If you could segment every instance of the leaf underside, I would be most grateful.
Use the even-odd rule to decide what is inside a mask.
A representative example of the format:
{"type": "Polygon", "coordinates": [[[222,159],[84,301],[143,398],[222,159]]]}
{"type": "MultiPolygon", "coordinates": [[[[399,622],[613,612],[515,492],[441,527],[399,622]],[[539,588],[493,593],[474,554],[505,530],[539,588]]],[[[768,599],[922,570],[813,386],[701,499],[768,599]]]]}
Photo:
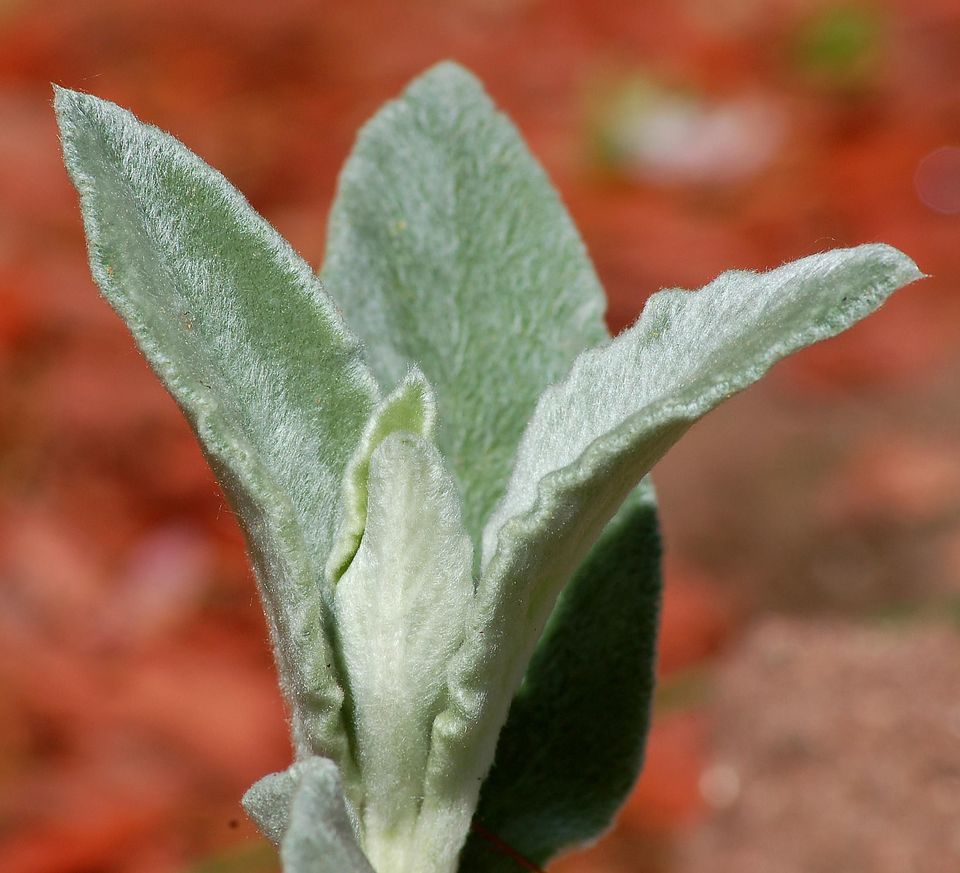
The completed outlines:
{"type": "MultiPolygon", "coordinates": [[[[641,768],[654,687],[654,668],[661,592],[660,547],[655,501],[647,480],[626,501],[563,592],[532,659],[499,737],[494,764],[482,787],[474,821],[529,860],[541,866],[562,848],[590,841],[607,828],[629,792],[641,768]]],[[[474,832],[469,838],[460,861],[460,873],[516,873],[516,863],[474,832]]]]}

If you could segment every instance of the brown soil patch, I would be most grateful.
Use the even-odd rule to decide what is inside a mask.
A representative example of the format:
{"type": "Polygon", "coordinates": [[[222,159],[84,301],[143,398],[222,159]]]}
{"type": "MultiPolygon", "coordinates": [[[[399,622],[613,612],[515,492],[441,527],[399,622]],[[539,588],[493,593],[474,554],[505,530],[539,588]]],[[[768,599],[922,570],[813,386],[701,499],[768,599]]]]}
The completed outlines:
{"type": "Polygon", "coordinates": [[[864,628],[844,623],[810,623],[772,618],[758,625],[719,670],[713,708],[715,715],[714,757],[700,784],[715,811],[711,818],[679,847],[676,869],[682,873],[936,873],[956,873],[960,865],[960,636],[947,626],[921,625],[864,628]]]}

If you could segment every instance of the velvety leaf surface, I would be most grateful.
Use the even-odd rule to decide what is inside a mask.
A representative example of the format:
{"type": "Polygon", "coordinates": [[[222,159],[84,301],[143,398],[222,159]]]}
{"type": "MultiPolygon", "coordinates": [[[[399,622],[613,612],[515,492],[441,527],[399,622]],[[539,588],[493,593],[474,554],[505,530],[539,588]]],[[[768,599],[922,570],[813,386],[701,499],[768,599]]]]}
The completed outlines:
{"type": "Polygon", "coordinates": [[[793,351],[842,331],[880,305],[897,288],[921,276],[910,258],[887,246],[869,245],[812,256],[766,273],[726,272],[698,293],[670,290],[653,295],[636,324],[608,345],[580,355],[567,378],[545,391],[522,439],[508,490],[484,531],[484,569],[470,615],[465,644],[450,666],[448,705],[435,722],[426,803],[438,803],[467,817],[477,795],[470,782],[481,779],[492,762],[496,737],[536,643],[562,587],[631,489],[682,433],[712,407],[762,376],[771,365],[793,351]]]}
{"type": "Polygon", "coordinates": [[[302,763],[295,763],[287,770],[266,775],[253,784],[244,794],[241,801],[244,810],[257,826],[263,835],[278,847],[288,826],[290,806],[297,783],[297,773],[302,763]]]}
{"type": "Polygon", "coordinates": [[[328,583],[334,585],[356,553],[366,523],[368,494],[368,480],[371,457],[380,444],[392,433],[400,431],[432,437],[436,421],[436,411],[433,390],[419,369],[414,368],[394,390],[371,414],[361,440],[348,465],[343,492],[343,517],[328,563],[327,571],[328,583]]]}
{"type": "Polygon", "coordinates": [[[371,366],[382,385],[394,385],[413,363],[421,368],[436,389],[439,418],[438,445],[452,467],[463,494],[465,523],[475,540],[504,489],[519,438],[542,390],[565,373],[576,354],[607,339],[602,317],[606,300],[579,236],[547,178],[508,119],[498,112],[475,77],[453,63],[441,63],[417,79],[400,98],[387,104],[363,129],[341,175],[338,195],[331,214],[323,281],[344,311],[348,324],[367,343],[371,366]]]}
{"type": "Polygon", "coordinates": [[[314,757],[297,764],[296,781],[289,809],[289,824],[280,844],[280,852],[284,873],[373,873],[373,869],[358,845],[347,811],[336,765],[329,759],[314,757]]]}
{"type": "Polygon", "coordinates": [[[473,596],[472,544],[463,527],[456,487],[437,449],[421,436],[397,431],[386,438],[373,453],[369,467],[367,521],[358,552],[334,590],[334,607],[339,643],[349,682],[347,710],[351,714],[363,794],[358,805],[364,848],[377,870],[438,870],[444,859],[435,856],[414,831],[431,832],[431,821],[418,821],[432,722],[441,705],[447,662],[463,641],[464,616],[473,596]]]}
{"type": "MultiPolygon", "coordinates": [[[[559,849],[595,838],[609,826],[640,772],[651,711],[661,588],[659,535],[653,490],[647,480],[629,496],[561,595],[525,675],[498,740],[494,764],[482,787],[474,822],[532,862],[543,866],[559,849]]],[[[517,863],[476,832],[470,835],[459,864],[461,873],[517,873],[517,863]]]]}
{"type": "Polygon", "coordinates": [[[245,528],[266,605],[300,747],[345,758],[344,736],[339,719],[340,690],[330,664],[317,588],[340,514],[339,499],[343,475],[379,394],[358,347],[308,267],[227,181],[174,139],[110,103],[80,93],[57,90],[56,105],[66,163],[80,196],[93,275],[106,298],[125,320],[146,357],[187,415],[245,528]]]}

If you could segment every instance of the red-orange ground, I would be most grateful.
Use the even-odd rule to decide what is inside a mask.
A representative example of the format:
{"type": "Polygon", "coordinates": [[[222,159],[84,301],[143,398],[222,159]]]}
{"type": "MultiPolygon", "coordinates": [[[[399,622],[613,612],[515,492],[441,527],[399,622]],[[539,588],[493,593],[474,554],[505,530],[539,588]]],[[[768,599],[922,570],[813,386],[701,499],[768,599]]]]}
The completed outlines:
{"type": "MultiPolygon", "coordinates": [[[[289,751],[264,628],[238,531],[184,423],[87,277],[77,202],[60,165],[48,83],[52,81],[114,99],[177,135],[235,182],[309,260],[318,264],[335,177],[358,125],[413,74],[447,56],[471,66],[518,123],[568,201],[609,291],[611,327],[621,329],[661,285],[696,287],[728,267],[762,268],[828,247],[882,239],[906,250],[932,278],[898,296],[882,312],[844,337],[801,355],[696,428],[658,470],[669,556],[660,695],[647,770],[616,831],[590,853],[561,862],[562,871],[722,871],[742,857],[766,871],[807,871],[792,844],[858,845],[841,830],[851,816],[808,814],[799,833],[750,818],[765,789],[794,798],[816,779],[860,779],[845,761],[875,734],[891,761],[907,761],[926,730],[901,743],[868,720],[825,747],[833,758],[814,772],[757,768],[769,737],[751,735],[785,699],[800,707],[842,707],[847,694],[822,692],[805,671],[799,688],[767,682],[751,658],[755,627],[790,612],[789,640],[862,659],[906,622],[918,641],[890,671],[916,673],[916,695],[951,694],[913,651],[957,651],[942,637],[960,598],[960,216],[960,171],[941,149],[960,146],[960,5],[951,0],[840,3],[823,0],[559,0],[355,0],[349,3],[237,0],[0,0],[0,871],[17,873],[267,873],[275,861],[238,808],[238,796],[260,774],[286,766],[289,751]],[[667,116],[692,97],[692,136],[656,156],[635,151],[637,133],[667,116]],[[730,144],[717,149],[719,117],[730,144]]],[[[934,838],[915,822],[938,823],[932,808],[874,833],[908,866],[934,838]]],[[[865,810],[879,798],[922,807],[931,795],[910,781],[860,787],[865,810]]],[[[876,672],[850,668],[858,692],[887,694],[876,672]]],[[[939,764],[960,770],[960,742],[944,741],[939,764]]],[[[842,869],[874,873],[873,861],[853,851],[842,869]]],[[[956,724],[937,714],[929,735],[957,737],[956,724]]],[[[819,657],[808,667],[833,680],[833,659],[819,657]]]]}

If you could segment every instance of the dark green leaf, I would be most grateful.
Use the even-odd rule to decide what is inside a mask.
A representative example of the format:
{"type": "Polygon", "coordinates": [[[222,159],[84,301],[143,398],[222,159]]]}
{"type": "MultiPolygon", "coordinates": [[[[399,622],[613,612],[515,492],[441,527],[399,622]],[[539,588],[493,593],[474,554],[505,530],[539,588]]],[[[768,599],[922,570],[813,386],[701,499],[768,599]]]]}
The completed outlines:
{"type": "Polygon", "coordinates": [[[460,873],[518,873],[517,864],[480,834],[492,834],[532,862],[543,866],[558,850],[594,839],[609,826],[640,772],[651,709],[661,588],[659,535],[653,491],[647,483],[637,489],[609,525],[562,595],[534,655],[499,739],[494,764],[482,787],[475,821],[479,829],[470,836],[460,861],[460,873]]]}

